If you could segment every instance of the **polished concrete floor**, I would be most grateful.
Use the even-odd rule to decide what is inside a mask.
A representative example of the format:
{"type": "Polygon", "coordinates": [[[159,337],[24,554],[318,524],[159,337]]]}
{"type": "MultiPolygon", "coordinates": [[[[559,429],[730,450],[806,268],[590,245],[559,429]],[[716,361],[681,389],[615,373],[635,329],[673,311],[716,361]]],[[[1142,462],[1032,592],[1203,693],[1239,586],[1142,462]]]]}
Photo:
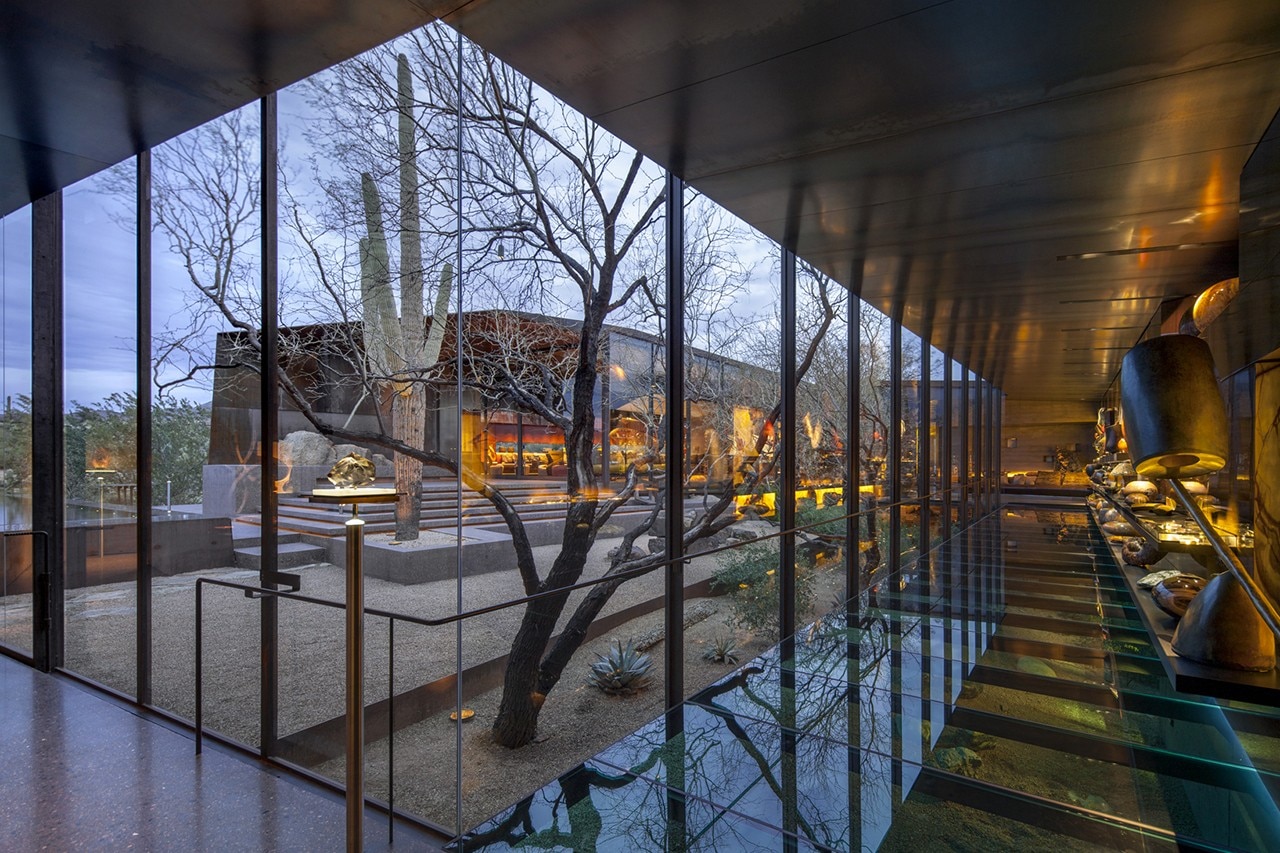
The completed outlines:
{"type": "MultiPolygon", "coordinates": [[[[26,851],[337,851],[345,848],[345,805],[339,796],[208,742],[202,755],[195,755],[192,735],[141,716],[132,709],[64,678],[44,674],[0,655],[0,852],[26,851]]],[[[388,845],[386,818],[371,811],[366,814],[366,850],[414,851],[440,849],[413,828],[397,826],[394,845],[388,845]]]]}

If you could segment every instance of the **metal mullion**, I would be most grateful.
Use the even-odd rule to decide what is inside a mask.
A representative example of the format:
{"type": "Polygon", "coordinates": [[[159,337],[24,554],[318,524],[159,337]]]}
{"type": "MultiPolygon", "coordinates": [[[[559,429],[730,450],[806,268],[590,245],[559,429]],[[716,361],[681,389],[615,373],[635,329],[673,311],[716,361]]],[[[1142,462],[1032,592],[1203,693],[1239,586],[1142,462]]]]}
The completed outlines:
{"type": "Polygon", "coordinates": [[[950,537],[952,511],[952,484],[951,475],[954,459],[952,418],[953,414],[953,362],[949,353],[944,355],[944,371],[942,395],[942,440],[940,444],[941,457],[939,461],[940,475],[939,489],[942,493],[942,528],[944,541],[950,537]]]}
{"type": "Polygon", "coordinates": [[[967,527],[970,518],[969,508],[970,480],[971,473],[970,468],[971,451],[970,446],[970,427],[969,373],[966,365],[960,364],[961,369],[960,392],[960,452],[959,471],[960,503],[958,509],[958,521],[961,528],[967,527]]]}
{"type": "Polygon", "coordinates": [[[859,513],[862,507],[860,487],[861,379],[860,321],[861,309],[860,289],[862,265],[857,263],[854,272],[855,279],[848,298],[846,314],[847,318],[846,344],[847,348],[846,403],[846,426],[845,463],[848,489],[844,502],[846,516],[845,579],[846,608],[848,613],[855,614],[861,591],[859,563],[861,519],[859,513]]]}
{"type": "MultiPolygon", "coordinates": [[[[684,183],[676,174],[667,170],[665,177],[666,226],[664,243],[666,331],[665,340],[666,483],[664,536],[669,563],[665,570],[664,597],[665,731],[668,743],[681,736],[684,730],[683,700],[684,696],[684,575],[683,520],[685,372],[684,325],[684,183]]],[[[667,787],[667,832],[672,848],[683,849],[685,842],[685,802],[676,787],[667,787]]],[[[683,788],[683,759],[667,761],[668,783],[683,788]]]]}
{"type": "MultiPolygon", "coordinates": [[[[891,506],[889,520],[888,572],[892,580],[889,590],[896,591],[898,582],[897,574],[901,567],[900,539],[901,529],[901,509],[899,505],[902,493],[901,484],[902,467],[901,462],[901,428],[903,408],[902,381],[902,328],[899,320],[901,311],[895,310],[890,322],[890,406],[891,412],[887,440],[889,500],[891,506]]],[[[897,597],[894,592],[892,596],[895,601],[897,597]]]]}
{"type": "Polygon", "coordinates": [[[684,423],[682,415],[685,409],[684,308],[684,183],[676,174],[667,171],[665,187],[667,216],[665,234],[666,302],[666,475],[665,540],[669,564],[665,577],[665,625],[666,707],[673,710],[683,702],[683,615],[684,577],[683,542],[684,423]]]}
{"type": "Polygon", "coordinates": [[[781,562],[779,580],[779,634],[784,643],[795,634],[795,586],[796,578],[795,555],[795,534],[796,518],[795,498],[797,481],[796,424],[798,414],[796,368],[796,339],[797,312],[796,257],[793,251],[784,247],[781,253],[781,384],[779,424],[775,424],[775,433],[781,440],[781,473],[776,505],[783,534],[781,541],[781,562]]]}
{"type": "Polygon", "coordinates": [[[63,197],[61,189],[32,202],[32,450],[32,529],[45,532],[46,560],[36,560],[33,542],[32,658],[37,668],[46,672],[63,665],[63,649],[65,544],[64,539],[64,508],[65,470],[64,449],[63,210],[63,197]]]}
{"type": "Polygon", "coordinates": [[[973,397],[974,412],[973,433],[974,458],[973,466],[976,479],[974,500],[975,512],[975,520],[985,514],[985,476],[983,446],[984,412],[983,398],[984,394],[984,380],[978,375],[975,382],[973,397]]]}
{"type": "MultiPolygon", "coordinates": [[[[260,403],[261,407],[260,466],[261,542],[260,584],[272,590],[278,569],[278,503],[275,488],[278,472],[276,443],[279,429],[278,354],[278,218],[277,156],[278,136],[276,95],[272,93],[261,99],[260,157],[261,181],[261,328],[260,403]]],[[[260,640],[261,644],[260,748],[263,756],[273,754],[278,720],[279,692],[279,673],[278,598],[265,595],[261,601],[260,640]]]]}
{"type": "Polygon", "coordinates": [[[137,469],[136,586],[136,697],[139,704],[152,704],[152,668],[153,646],[152,638],[153,514],[153,428],[151,382],[152,319],[151,208],[151,155],[148,149],[137,154],[136,217],[136,448],[137,469]]]}
{"type": "Polygon", "coordinates": [[[920,335],[921,363],[917,399],[917,494],[920,498],[919,520],[920,558],[925,560],[932,543],[930,528],[930,496],[933,491],[931,477],[931,440],[932,436],[930,407],[931,393],[931,348],[927,335],[920,335]]]}

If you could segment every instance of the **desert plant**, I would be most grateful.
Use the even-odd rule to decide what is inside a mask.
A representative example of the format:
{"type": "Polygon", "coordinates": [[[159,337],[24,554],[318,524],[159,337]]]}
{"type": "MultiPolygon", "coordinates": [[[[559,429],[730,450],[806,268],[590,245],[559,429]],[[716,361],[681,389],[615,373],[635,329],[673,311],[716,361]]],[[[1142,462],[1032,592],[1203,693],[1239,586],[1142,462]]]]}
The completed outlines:
{"type": "Polygon", "coordinates": [[[736,664],[739,660],[735,637],[731,634],[716,634],[711,647],[704,651],[703,658],[710,661],[729,664],[736,664]]]}
{"type": "MultiPolygon", "coordinates": [[[[716,572],[712,580],[712,592],[718,594],[729,593],[732,602],[735,624],[766,637],[776,638],[778,630],[778,612],[779,602],[778,579],[779,553],[776,541],[765,544],[745,546],[734,551],[722,569],[716,572]]],[[[811,567],[798,560],[795,587],[796,613],[804,613],[811,609],[814,597],[811,567]]]]}
{"type": "Polygon", "coordinates": [[[634,693],[650,685],[651,678],[648,673],[652,663],[650,656],[636,650],[632,641],[628,641],[625,647],[620,640],[615,640],[613,646],[592,665],[588,683],[611,695],[634,693]]]}

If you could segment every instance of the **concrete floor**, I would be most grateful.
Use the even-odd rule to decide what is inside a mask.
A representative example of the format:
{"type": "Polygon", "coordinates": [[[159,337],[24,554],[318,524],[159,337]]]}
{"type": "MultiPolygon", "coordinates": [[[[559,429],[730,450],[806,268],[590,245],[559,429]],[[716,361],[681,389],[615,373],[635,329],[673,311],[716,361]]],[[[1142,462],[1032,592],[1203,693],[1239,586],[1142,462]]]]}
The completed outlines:
{"type": "MultiPolygon", "coordinates": [[[[137,851],[337,851],[345,848],[345,805],[338,795],[230,750],[206,743],[204,754],[196,756],[191,734],[156,721],[65,678],[43,674],[0,655],[0,851],[137,851]]],[[[436,851],[439,843],[415,827],[397,824],[394,844],[388,844],[386,817],[369,809],[365,813],[365,850],[436,851]]]]}

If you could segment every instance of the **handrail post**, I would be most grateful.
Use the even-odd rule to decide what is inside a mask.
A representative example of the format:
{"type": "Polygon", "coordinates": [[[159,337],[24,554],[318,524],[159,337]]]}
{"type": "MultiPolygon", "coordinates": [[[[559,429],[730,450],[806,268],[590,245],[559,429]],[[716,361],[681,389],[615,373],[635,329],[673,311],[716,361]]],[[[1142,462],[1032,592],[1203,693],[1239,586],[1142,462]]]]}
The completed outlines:
{"type": "Polygon", "coordinates": [[[365,522],[358,516],[358,504],[352,503],[353,515],[346,523],[346,700],[347,707],[346,756],[346,836],[348,853],[357,853],[363,849],[364,782],[363,761],[364,717],[363,681],[364,602],[362,554],[365,522]]]}
{"type": "Polygon", "coordinates": [[[195,672],[195,701],[196,755],[201,754],[202,750],[204,729],[203,722],[202,665],[203,637],[202,612],[203,582],[205,578],[196,578],[196,608],[195,627],[196,649],[195,672]]]}

